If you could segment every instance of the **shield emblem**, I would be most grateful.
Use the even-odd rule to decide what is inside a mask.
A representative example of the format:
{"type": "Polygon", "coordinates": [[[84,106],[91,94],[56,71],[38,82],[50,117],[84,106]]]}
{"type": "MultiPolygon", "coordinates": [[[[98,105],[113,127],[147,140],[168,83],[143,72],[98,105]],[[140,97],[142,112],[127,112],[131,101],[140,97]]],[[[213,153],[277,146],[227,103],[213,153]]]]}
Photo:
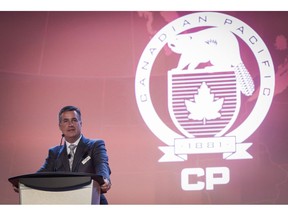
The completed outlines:
{"type": "Polygon", "coordinates": [[[232,125],[235,121],[238,115],[240,107],[240,91],[238,90],[235,73],[233,70],[229,71],[219,71],[199,72],[196,70],[192,71],[184,70],[172,70],[168,72],[168,109],[173,122],[178,129],[187,137],[194,137],[198,138],[205,137],[215,137],[222,136],[232,125]]]}

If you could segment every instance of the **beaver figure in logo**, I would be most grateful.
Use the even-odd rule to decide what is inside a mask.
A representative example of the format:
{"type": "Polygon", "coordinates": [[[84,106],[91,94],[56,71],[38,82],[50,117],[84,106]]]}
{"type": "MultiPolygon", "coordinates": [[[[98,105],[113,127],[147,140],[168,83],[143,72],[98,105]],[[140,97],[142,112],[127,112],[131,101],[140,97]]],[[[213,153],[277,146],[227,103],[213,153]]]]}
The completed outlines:
{"type": "Polygon", "coordinates": [[[241,91],[244,95],[249,96],[253,94],[254,90],[254,84],[253,80],[245,66],[241,58],[240,50],[238,41],[235,35],[231,32],[220,28],[214,27],[191,33],[180,34],[169,40],[168,45],[172,51],[176,53],[181,55],[176,70],[196,70],[198,65],[202,63],[210,63],[210,67],[214,67],[215,71],[219,70],[234,70],[241,91]]]}

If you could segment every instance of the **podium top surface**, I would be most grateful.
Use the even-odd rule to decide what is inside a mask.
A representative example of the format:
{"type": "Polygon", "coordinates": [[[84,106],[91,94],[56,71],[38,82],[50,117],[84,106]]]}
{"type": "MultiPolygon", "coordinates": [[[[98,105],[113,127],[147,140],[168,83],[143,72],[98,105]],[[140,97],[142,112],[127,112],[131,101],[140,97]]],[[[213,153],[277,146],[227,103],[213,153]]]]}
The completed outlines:
{"type": "Polygon", "coordinates": [[[40,173],[35,173],[22,175],[9,178],[8,180],[16,187],[21,183],[29,187],[36,189],[54,191],[68,190],[72,190],[90,184],[92,180],[96,181],[100,185],[104,183],[103,176],[87,173],[82,173],[76,172],[78,173],[68,172],[38,172],[40,173]]]}

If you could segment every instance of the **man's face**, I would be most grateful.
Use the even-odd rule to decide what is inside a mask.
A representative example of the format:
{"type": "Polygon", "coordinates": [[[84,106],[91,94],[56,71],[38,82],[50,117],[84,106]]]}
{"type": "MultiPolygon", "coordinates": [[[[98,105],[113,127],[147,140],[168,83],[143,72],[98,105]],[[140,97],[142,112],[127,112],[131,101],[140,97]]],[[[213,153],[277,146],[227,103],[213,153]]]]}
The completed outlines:
{"type": "Polygon", "coordinates": [[[60,119],[59,127],[62,132],[64,135],[66,140],[71,143],[75,142],[80,136],[81,135],[81,131],[82,123],[76,111],[65,111],[67,112],[63,112],[60,119]]]}

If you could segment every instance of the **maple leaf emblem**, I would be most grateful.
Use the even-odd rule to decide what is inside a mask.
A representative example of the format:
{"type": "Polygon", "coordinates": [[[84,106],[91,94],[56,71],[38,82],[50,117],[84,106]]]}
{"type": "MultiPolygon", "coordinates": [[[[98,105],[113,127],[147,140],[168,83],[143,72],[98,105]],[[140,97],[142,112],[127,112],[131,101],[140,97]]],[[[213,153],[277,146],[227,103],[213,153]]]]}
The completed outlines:
{"type": "Polygon", "coordinates": [[[194,102],[190,100],[185,100],[185,103],[187,110],[190,114],[188,116],[189,119],[198,120],[203,120],[203,124],[206,124],[206,120],[210,120],[215,119],[221,117],[221,114],[218,112],[221,110],[224,100],[224,98],[219,98],[221,99],[214,100],[214,94],[210,94],[210,89],[207,85],[206,82],[203,82],[198,90],[198,96],[196,93],[194,96],[195,102],[194,102]]]}

